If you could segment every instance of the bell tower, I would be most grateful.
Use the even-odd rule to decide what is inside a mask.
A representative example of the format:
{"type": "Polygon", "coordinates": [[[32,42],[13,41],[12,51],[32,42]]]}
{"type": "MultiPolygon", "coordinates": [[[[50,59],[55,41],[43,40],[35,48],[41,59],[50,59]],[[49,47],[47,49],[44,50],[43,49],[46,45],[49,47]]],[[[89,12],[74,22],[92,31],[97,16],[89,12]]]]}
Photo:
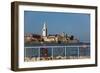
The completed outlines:
{"type": "Polygon", "coordinates": [[[42,30],[42,36],[45,37],[47,36],[47,27],[46,22],[44,22],[42,30]]]}

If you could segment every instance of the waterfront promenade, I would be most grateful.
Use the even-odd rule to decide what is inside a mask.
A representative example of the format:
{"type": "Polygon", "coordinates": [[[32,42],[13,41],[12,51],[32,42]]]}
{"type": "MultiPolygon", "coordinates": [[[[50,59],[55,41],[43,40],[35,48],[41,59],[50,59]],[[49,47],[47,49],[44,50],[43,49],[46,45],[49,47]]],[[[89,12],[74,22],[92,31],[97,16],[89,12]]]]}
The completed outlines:
{"type": "Polygon", "coordinates": [[[67,59],[65,60],[70,59],[83,59],[90,58],[90,44],[86,43],[84,44],[80,43],[82,44],[70,44],[64,45],[66,44],[54,45],[50,45],[50,43],[47,47],[47,45],[42,45],[38,46],[40,45],[36,46],[38,45],[32,46],[25,46],[24,49],[25,50],[24,53],[24,61],[27,62],[33,61],[32,62],[36,61],[40,61],[44,60],[42,61],[53,60],[58,60],[67,59]]]}

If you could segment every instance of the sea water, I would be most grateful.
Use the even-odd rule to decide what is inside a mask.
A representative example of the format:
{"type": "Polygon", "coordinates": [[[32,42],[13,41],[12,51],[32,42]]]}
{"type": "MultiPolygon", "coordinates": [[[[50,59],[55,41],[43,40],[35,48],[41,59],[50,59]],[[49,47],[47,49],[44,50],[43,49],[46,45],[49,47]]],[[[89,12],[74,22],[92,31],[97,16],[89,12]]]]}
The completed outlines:
{"type": "Polygon", "coordinates": [[[31,44],[27,45],[29,44],[25,45],[24,50],[24,57],[53,57],[51,56],[55,57],[59,56],[63,57],[67,56],[65,57],[73,56],[77,56],[75,57],[82,56],[88,56],[89,58],[90,54],[90,43],[72,43],[68,44],[31,44]]]}

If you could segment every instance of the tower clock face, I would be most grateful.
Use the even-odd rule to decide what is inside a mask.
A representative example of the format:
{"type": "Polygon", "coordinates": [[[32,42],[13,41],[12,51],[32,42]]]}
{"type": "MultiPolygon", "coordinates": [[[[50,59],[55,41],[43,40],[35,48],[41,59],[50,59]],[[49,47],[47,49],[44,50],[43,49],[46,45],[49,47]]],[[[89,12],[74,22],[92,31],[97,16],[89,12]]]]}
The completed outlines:
{"type": "Polygon", "coordinates": [[[45,31],[45,29],[42,30],[45,31]]]}

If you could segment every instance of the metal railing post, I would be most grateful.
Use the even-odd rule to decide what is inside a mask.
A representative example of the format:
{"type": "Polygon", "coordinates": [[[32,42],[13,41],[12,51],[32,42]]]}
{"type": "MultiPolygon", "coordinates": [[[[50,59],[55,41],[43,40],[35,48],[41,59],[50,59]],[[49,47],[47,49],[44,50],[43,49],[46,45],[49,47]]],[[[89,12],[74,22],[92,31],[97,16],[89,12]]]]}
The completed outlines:
{"type": "Polygon", "coordinates": [[[65,60],[66,58],[66,45],[65,47],[65,60]]]}
{"type": "Polygon", "coordinates": [[[38,49],[38,53],[39,59],[40,61],[40,46],[38,49]]]}
{"type": "Polygon", "coordinates": [[[52,48],[52,60],[53,58],[53,46],[52,48]]]}
{"type": "Polygon", "coordinates": [[[23,49],[25,49],[24,54],[24,58],[26,58],[26,48],[23,49]]]}
{"type": "Polygon", "coordinates": [[[80,57],[79,53],[80,54],[79,48],[80,49],[78,46],[78,58],[80,57]]]}

